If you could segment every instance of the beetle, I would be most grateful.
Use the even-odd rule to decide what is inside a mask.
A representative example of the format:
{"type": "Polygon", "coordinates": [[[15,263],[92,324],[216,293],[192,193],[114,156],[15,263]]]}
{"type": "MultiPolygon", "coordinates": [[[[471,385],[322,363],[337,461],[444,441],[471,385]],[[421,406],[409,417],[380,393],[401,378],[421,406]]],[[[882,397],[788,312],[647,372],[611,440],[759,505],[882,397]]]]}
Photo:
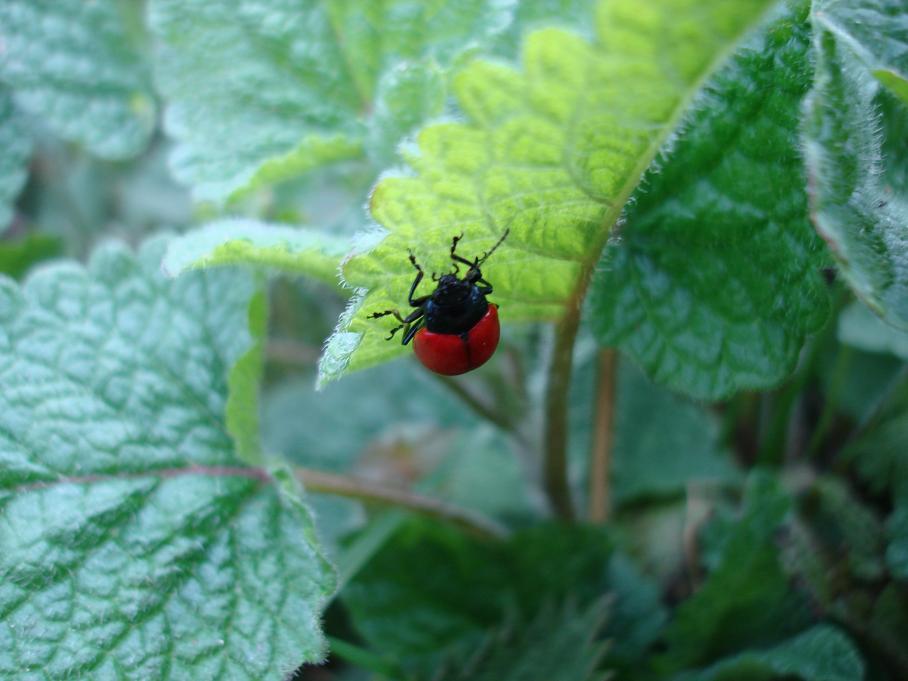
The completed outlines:
{"type": "Polygon", "coordinates": [[[392,315],[400,324],[391,331],[386,340],[391,340],[398,331],[403,329],[402,345],[407,345],[412,339],[416,356],[424,366],[433,372],[449,376],[463,374],[484,364],[494,353],[500,338],[498,306],[486,300],[493,291],[492,285],[482,277],[481,267],[509,235],[507,229],[491,249],[471,261],[457,254],[457,246],[464,234],[453,237],[449,253],[454,266],[453,272],[438,277],[434,272],[431,279],[436,282],[436,287],[430,295],[416,297],[416,291],[425,274],[411,250],[408,258],[417,271],[409,292],[408,303],[414,310],[405,317],[397,310],[388,310],[369,314],[371,320],[392,315]],[[461,264],[468,267],[464,277],[459,277],[461,264]]]}

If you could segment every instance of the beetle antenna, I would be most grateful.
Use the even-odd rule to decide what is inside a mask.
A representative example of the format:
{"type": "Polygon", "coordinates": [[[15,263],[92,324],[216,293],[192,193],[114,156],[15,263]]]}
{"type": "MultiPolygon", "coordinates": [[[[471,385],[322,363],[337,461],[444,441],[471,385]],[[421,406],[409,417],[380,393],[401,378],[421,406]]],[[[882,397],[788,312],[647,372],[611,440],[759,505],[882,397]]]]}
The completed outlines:
{"type": "Polygon", "coordinates": [[[473,266],[474,269],[479,269],[480,266],[493,254],[506,238],[509,234],[510,228],[507,228],[499,239],[490,250],[485,253],[480,257],[477,258],[473,266]]]}
{"type": "Polygon", "coordinates": [[[450,251],[450,255],[453,260],[456,255],[456,250],[458,243],[462,240],[465,234],[462,231],[461,234],[453,237],[451,246],[450,251]]]}
{"type": "Polygon", "coordinates": [[[418,272],[422,272],[423,271],[421,267],[418,263],[412,249],[408,249],[410,263],[415,267],[418,272]]]}

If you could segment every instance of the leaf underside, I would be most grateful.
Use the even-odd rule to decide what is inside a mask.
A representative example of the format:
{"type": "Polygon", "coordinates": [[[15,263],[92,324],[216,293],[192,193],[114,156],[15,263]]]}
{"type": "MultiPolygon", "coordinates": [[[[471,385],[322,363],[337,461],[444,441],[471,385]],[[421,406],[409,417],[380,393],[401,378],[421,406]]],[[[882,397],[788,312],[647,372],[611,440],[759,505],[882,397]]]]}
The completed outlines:
{"type": "Polygon", "coordinates": [[[256,288],[251,278],[234,272],[192,273],[171,283],[158,272],[165,244],[159,240],[146,245],[138,257],[118,246],[102,247],[87,270],[73,264],[54,265],[34,273],[22,287],[0,279],[0,505],[4,521],[0,527],[0,676],[24,681],[73,678],[112,679],[275,679],[302,660],[320,660],[324,650],[317,617],[333,585],[333,576],[316,546],[310,518],[289,482],[277,482],[240,461],[228,428],[228,387],[232,367],[254,347],[246,313],[256,288]]]}
{"type": "MultiPolygon", "coordinates": [[[[455,76],[452,89],[468,123],[437,123],[420,131],[417,147],[405,155],[413,174],[383,179],[374,190],[370,206],[373,217],[389,231],[377,246],[350,259],[343,268],[345,279],[359,292],[326,349],[321,368],[321,382],[336,378],[343,370],[363,368],[402,354],[401,345],[384,341],[389,324],[366,319],[371,312],[402,307],[415,273],[405,257],[411,247],[427,272],[445,273],[452,267],[446,255],[453,236],[465,233],[459,251],[468,258],[483,253],[509,228],[511,236],[482,270],[495,287],[494,297],[507,321],[556,319],[568,304],[576,304],[592,265],[633,189],[707,76],[746,31],[758,21],[770,3],[759,0],[734,1],[663,0],[642,6],[629,0],[598,3],[593,43],[561,29],[542,29],[526,35],[520,69],[498,62],[474,61],[455,76]]],[[[428,278],[418,293],[429,292],[428,278]]]]}

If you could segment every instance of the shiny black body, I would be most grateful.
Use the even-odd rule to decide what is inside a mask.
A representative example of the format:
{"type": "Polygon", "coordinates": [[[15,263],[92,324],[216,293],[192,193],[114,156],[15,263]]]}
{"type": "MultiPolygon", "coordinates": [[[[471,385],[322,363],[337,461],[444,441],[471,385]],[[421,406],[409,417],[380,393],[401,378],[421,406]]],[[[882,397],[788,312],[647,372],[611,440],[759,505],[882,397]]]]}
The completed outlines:
{"type": "Polygon", "coordinates": [[[416,290],[425,275],[411,251],[409,260],[418,271],[409,291],[408,302],[415,310],[404,318],[397,309],[371,313],[368,318],[379,318],[390,315],[395,317],[400,323],[388,336],[389,341],[399,329],[404,329],[402,344],[407,345],[420,329],[425,328],[432,333],[464,335],[471,330],[486,314],[489,304],[486,297],[494,291],[490,283],[483,279],[480,267],[509,234],[507,229],[497,243],[487,252],[471,261],[456,254],[456,247],[462,236],[453,237],[449,255],[454,263],[454,272],[438,277],[433,272],[432,279],[438,283],[431,295],[415,297],[416,290]],[[459,263],[470,267],[463,278],[459,278],[459,263]]]}
{"type": "Polygon", "coordinates": [[[466,334],[486,314],[488,307],[486,296],[492,292],[492,286],[480,286],[465,279],[461,280],[454,275],[444,275],[439,281],[436,289],[422,306],[426,327],[430,332],[448,334],[466,334]]]}

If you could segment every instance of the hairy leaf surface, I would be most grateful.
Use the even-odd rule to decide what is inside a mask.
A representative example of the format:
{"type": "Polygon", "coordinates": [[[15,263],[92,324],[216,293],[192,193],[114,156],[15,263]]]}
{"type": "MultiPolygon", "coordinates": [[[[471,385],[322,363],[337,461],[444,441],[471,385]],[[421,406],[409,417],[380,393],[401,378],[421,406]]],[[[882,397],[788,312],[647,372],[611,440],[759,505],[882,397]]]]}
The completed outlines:
{"type": "Polygon", "coordinates": [[[118,159],[130,157],[144,149],[154,126],[155,105],[147,72],[130,38],[125,14],[130,6],[113,2],[85,2],[81,0],[5,0],[0,5],[0,80],[12,90],[16,105],[24,112],[36,117],[63,139],[83,145],[91,152],[105,158],[118,159]]]}
{"type": "Polygon", "coordinates": [[[820,270],[826,262],[825,248],[809,223],[803,166],[798,137],[801,102],[812,80],[806,3],[798,1],[788,7],[749,40],[707,84],[667,157],[650,170],[628,207],[618,238],[607,248],[594,280],[589,315],[601,343],[621,347],[657,381],[702,399],[718,399],[744,388],[764,388],[778,382],[791,371],[807,334],[820,326],[828,315],[828,299],[820,270]]]}
{"type": "Polygon", "coordinates": [[[327,2],[311,0],[154,0],[151,4],[151,27],[159,42],[156,70],[160,86],[168,100],[166,127],[179,143],[172,164],[178,178],[194,187],[196,198],[219,201],[249,186],[283,179],[330,162],[362,156],[367,146],[381,161],[417,117],[441,114],[444,83],[434,76],[435,64],[448,65],[465,49],[498,32],[510,22],[512,1],[475,0],[441,3],[422,0],[383,0],[379,2],[327,2]],[[414,83],[406,78],[418,71],[429,79],[414,83]],[[395,71],[404,60],[416,62],[409,71],[395,71]]]}
{"type": "MultiPolygon", "coordinates": [[[[904,176],[904,166],[898,158],[904,137],[892,137],[892,132],[908,130],[908,106],[905,101],[891,103],[862,58],[864,49],[856,36],[842,34],[836,21],[844,3],[821,0],[814,5],[814,49],[817,67],[816,83],[807,103],[804,130],[806,157],[811,189],[811,209],[816,227],[829,244],[849,285],[868,306],[893,325],[908,329],[908,184],[897,179],[904,176]]],[[[902,21],[884,21],[872,44],[898,41],[904,18],[902,11],[902,21]]]]}
{"type": "MultiPolygon", "coordinates": [[[[360,292],[326,350],[321,380],[336,378],[345,368],[363,368],[403,353],[399,344],[384,341],[389,323],[366,319],[371,312],[406,306],[406,295],[415,274],[405,255],[411,247],[428,272],[446,273],[452,266],[446,255],[453,235],[466,234],[459,251],[469,259],[486,251],[508,229],[511,236],[484,268],[506,321],[557,319],[568,305],[577,305],[595,261],[631,193],[707,77],[748,29],[757,23],[770,3],[761,0],[729,1],[658,0],[647,5],[621,0],[598,3],[593,42],[559,28],[534,31],[524,39],[520,68],[494,62],[476,60],[456,75],[453,90],[468,122],[431,125],[419,132],[417,149],[406,155],[414,174],[383,179],[372,193],[371,215],[388,231],[379,245],[349,259],[343,275],[360,292]]],[[[418,293],[427,293],[431,282],[427,279],[418,293]]]]}
{"type": "Polygon", "coordinates": [[[296,275],[305,275],[332,284],[337,283],[338,267],[342,256],[350,247],[349,239],[312,229],[302,229],[245,219],[227,219],[210,223],[187,234],[171,240],[163,261],[164,270],[174,276],[192,269],[226,265],[247,264],[296,275]]]}
{"type": "Polygon", "coordinates": [[[0,281],[0,502],[4,519],[0,532],[0,676],[24,681],[75,678],[118,679],[273,679],[302,660],[318,660],[324,651],[318,624],[320,607],[333,587],[333,576],[315,544],[309,516],[288,476],[247,467],[240,456],[253,437],[249,423],[231,418],[231,410],[256,411],[254,387],[236,374],[256,349],[260,321],[249,325],[247,309],[262,311],[262,301],[251,278],[230,272],[194,273],[171,283],[158,272],[163,242],[147,244],[138,257],[115,245],[100,249],[87,270],[74,264],[52,265],[33,274],[21,288],[6,279],[0,281]]]}
{"type": "Polygon", "coordinates": [[[819,23],[852,49],[876,78],[906,103],[908,103],[908,15],[902,0],[824,0],[817,2],[819,23]]]}

